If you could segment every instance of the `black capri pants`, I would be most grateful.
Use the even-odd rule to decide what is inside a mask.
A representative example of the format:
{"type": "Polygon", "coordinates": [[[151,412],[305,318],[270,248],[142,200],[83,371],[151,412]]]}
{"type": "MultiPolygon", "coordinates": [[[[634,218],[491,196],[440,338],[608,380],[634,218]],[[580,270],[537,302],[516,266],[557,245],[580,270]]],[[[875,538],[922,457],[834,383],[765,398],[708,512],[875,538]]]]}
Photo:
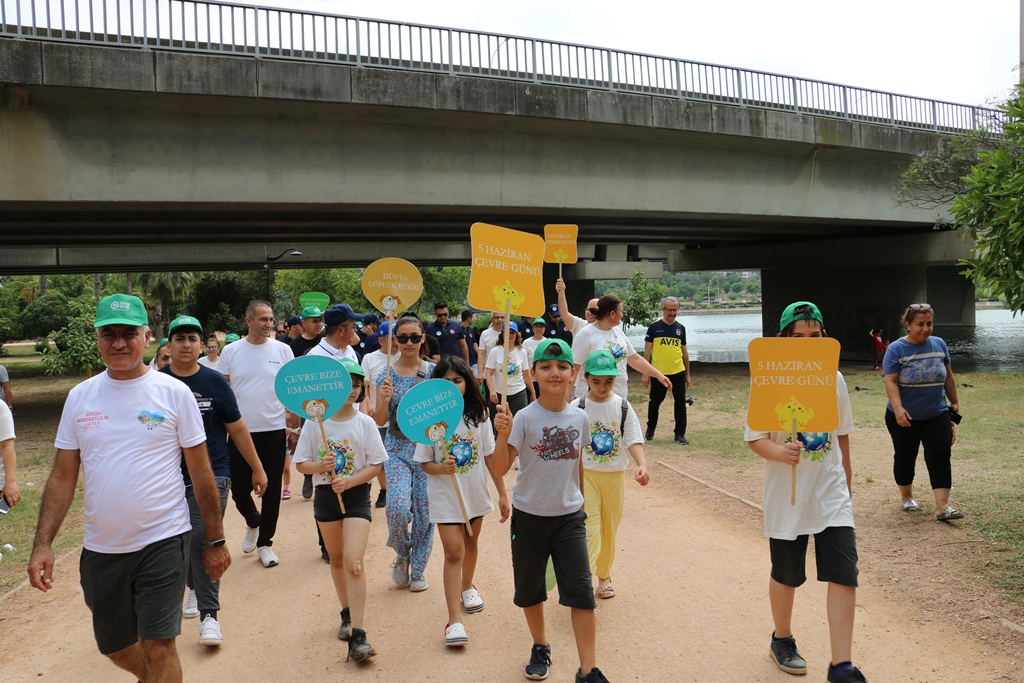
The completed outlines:
{"type": "Polygon", "coordinates": [[[947,410],[934,417],[926,420],[911,420],[911,427],[903,427],[898,424],[893,411],[886,410],[885,422],[893,443],[894,453],[893,472],[895,481],[898,486],[909,486],[914,482],[916,461],[920,445],[924,445],[924,457],[932,489],[951,489],[951,457],[952,435],[951,419],[947,410]]]}

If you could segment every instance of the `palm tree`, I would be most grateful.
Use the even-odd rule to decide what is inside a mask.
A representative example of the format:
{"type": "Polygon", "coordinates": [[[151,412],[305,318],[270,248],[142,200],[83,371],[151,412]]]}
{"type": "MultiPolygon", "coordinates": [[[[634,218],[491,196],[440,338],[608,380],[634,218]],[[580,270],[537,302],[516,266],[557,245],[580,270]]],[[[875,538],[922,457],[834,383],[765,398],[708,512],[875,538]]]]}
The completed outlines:
{"type": "Polygon", "coordinates": [[[150,304],[154,306],[154,311],[157,325],[153,335],[157,339],[161,338],[170,321],[170,309],[172,304],[178,302],[188,295],[194,279],[192,272],[159,272],[157,273],[140,273],[136,279],[136,283],[145,294],[150,304]]]}

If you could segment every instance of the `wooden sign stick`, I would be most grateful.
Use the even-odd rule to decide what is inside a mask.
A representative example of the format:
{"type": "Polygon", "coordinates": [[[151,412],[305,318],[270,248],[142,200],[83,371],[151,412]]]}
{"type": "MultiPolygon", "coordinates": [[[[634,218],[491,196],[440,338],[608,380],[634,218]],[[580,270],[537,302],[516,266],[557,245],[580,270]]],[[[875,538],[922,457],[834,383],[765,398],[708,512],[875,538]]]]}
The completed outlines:
{"type": "MultiPolygon", "coordinates": [[[[451,477],[464,519],[466,529],[468,536],[472,537],[473,533],[458,480],[457,476],[454,472],[451,477]]],[[[446,449],[446,445],[444,441],[439,441],[434,444],[442,450],[442,463],[449,456],[446,449]]]]}
{"type": "Polygon", "coordinates": [[[560,254],[559,257],[558,261],[559,271],[559,279],[562,279],[562,266],[563,258],[560,254]]]}
{"type": "Polygon", "coordinates": [[[505,337],[503,347],[503,355],[504,361],[503,366],[503,386],[501,404],[505,408],[507,414],[508,388],[508,368],[510,351],[511,327],[511,298],[506,298],[505,325],[505,337]]]}
{"type": "Polygon", "coordinates": [[[390,322],[388,333],[388,350],[386,355],[387,365],[387,370],[386,377],[390,379],[390,374],[392,362],[392,356],[394,352],[394,345],[393,341],[395,324],[395,316],[392,315],[387,317],[390,322]]]}
{"type": "MultiPolygon", "coordinates": [[[[791,506],[795,506],[796,500],[796,481],[797,477],[796,470],[797,465],[792,465],[791,480],[791,506]]],[[[791,431],[791,437],[793,442],[799,444],[797,429],[797,420],[794,416],[792,420],[791,431]]]]}
{"type": "MultiPolygon", "coordinates": [[[[317,415],[316,420],[319,426],[326,454],[330,456],[331,450],[323,423],[322,416],[317,415]]],[[[347,514],[345,507],[342,501],[342,493],[337,493],[339,504],[342,514],[347,514]]],[[[334,479],[334,473],[333,456],[332,458],[332,471],[331,478],[334,479]]]]}

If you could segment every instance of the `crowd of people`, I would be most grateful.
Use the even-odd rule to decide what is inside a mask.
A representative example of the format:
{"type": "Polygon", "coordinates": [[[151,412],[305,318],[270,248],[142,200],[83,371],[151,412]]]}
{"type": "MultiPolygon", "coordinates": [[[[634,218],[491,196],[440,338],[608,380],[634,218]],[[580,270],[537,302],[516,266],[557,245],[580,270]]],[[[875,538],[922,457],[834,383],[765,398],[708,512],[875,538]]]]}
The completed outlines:
{"type": "MultiPolygon", "coordinates": [[[[380,482],[375,507],[385,508],[393,584],[417,592],[429,589],[425,569],[431,557],[435,525],[444,553],[445,646],[462,647],[470,641],[462,615],[484,610],[484,598],[473,584],[484,517],[495,510],[488,482],[497,490],[500,523],[510,519],[515,603],[523,610],[533,641],[524,674],[534,680],[546,679],[551,658],[543,611],[552,570],[561,604],[570,608],[579,657],[578,682],[607,681],[597,664],[595,600],[615,597],[612,571],[629,459],[639,486],[651,481],[643,445],[656,435],[659,408],[670,392],[674,402],[674,442],[686,446],[686,409],[690,370],[685,328],[677,321],[679,302],[666,297],[639,354],[621,329],[622,305],[614,295],[592,300],[579,318],[568,310],[563,281],[557,281],[558,300],[543,317],[512,322],[498,311],[477,336],[472,309],[452,323],[445,302],[434,304],[434,321],[427,324],[410,311],[385,322],[341,302],[323,310],[311,305],[279,324],[269,303],[252,300],[245,311],[246,335],[220,340],[191,315],[172,320],[151,369],[142,359],[150,344],[149,315],[140,299],[126,294],[101,299],[96,314],[96,341],[107,370],[70,391],[56,436],[57,458],[45,489],[29,569],[31,585],[45,592],[52,587],[54,559],[51,546],[74,496],[80,468],[84,472],[85,542],[79,569],[99,651],[141,680],[181,680],[175,644],[183,618],[199,618],[199,643],[215,647],[225,642],[218,619],[220,579],[232,561],[222,525],[229,494],[246,526],[240,549],[271,569],[282,562],[273,547],[282,500],[289,500],[291,469],[303,476],[302,498],[312,500],[312,513],[341,607],[337,638],[347,642],[349,659],[361,662],[377,654],[367,638],[365,553],[370,529],[372,480],[380,482]],[[289,411],[275,398],[274,379],[284,364],[305,354],[333,358],[344,366],[354,381],[346,404],[317,429],[289,411]],[[443,448],[418,445],[402,433],[395,416],[401,398],[430,377],[450,381],[463,396],[463,417],[443,448]],[[640,372],[651,397],[645,429],[627,397],[627,367],[640,372]],[[510,495],[503,479],[512,467],[519,469],[510,495]],[[144,466],[148,477],[130,478],[144,466]]],[[[764,510],[772,564],[769,595],[775,626],[769,653],[781,670],[806,674],[791,628],[795,589],[803,583],[807,538],[816,537],[818,580],[827,582],[832,650],[828,681],[865,681],[850,661],[858,565],[851,499],[850,435],[854,426],[842,374],[836,382],[840,419],[818,464],[806,459],[804,434],[746,431],[744,439],[766,463],[764,510]],[[791,468],[803,495],[789,502],[791,468]]],[[[906,512],[920,511],[911,490],[918,447],[922,442],[940,522],[964,517],[950,505],[949,449],[959,417],[956,387],[943,341],[931,335],[932,309],[916,303],[903,316],[908,335],[889,346],[882,361],[889,400],[886,417],[895,452],[894,474],[906,512]]],[[[7,504],[18,505],[10,387],[0,408],[0,486],[7,504]]],[[[795,302],[782,313],[780,337],[825,337],[823,317],[813,302],[795,302]]]]}

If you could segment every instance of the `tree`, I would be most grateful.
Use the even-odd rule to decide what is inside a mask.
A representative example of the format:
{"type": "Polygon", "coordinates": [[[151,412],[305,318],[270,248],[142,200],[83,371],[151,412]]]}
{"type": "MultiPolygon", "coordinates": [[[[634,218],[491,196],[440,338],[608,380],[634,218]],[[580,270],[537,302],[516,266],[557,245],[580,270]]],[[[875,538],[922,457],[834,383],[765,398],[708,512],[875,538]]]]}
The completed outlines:
{"type": "Polygon", "coordinates": [[[102,358],[99,353],[94,330],[95,316],[95,303],[86,296],[69,301],[66,309],[68,316],[65,326],[48,334],[58,348],[48,348],[41,359],[48,376],[84,372],[91,378],[93,369],[102,365],[102,358]]]}
{"type": "Polygon", "coordinates": [[[639,267],[636,273],[629,279],[629,292],[622,298],[623,320],[625,325],[639,324],[644,325],[657,316],[657,312],[661,298],[665,295],[665,287],[647,279],[639,267]]]}
{"type": "Polygon", "coordinates": [[[55,291],[41,296],[26,307],[21,313],[19,317],[22,333],[26,338],[41,339],[48,337],[50,333],[61,329],[66,326],[68,319],[69,299],[59,292],[55,291]]]}
{"type": "Polygon", "coordinates": [[[196,273],[190,291],[182,304],[183,309],[200,320],[206,331],[221,331],[229,333],[245,333],[244,311],[248,302],[254,299],[262,299],[265,294],[265,277],[262,271],[244,271],[240,272],[219,271],[196,273]]]}
{"type": "Polygon", "coordinates": [[[158,339],[162,337],[162,333],[169,324],[172,305],[177,303],[188,294],[195,278],[191,272],[158,272],[140,274],[137,279],[137,285],[145,292],[150,303],[155,305],[155,318],[157,322],[154,336],[158,339]]]}
{"type": "Polygon", "coordinates": [[[468,305],[469,267],[439,266],[437,267],[423,267],[419,269],[423,279],[423,292],[414,309],[427,320],[432,320],[433,307],[434,303],[443,302],[448,303],[450,314],[450,320],[458,323],[460,311],[468,305]]]}
{"type": "Polygon", "coordinates": [[[1024,217],[1021,200],[1024,190],[1024,86],[1018,86],[1015,96],[998,107],[999,113],[981,124],[980,129],[961,136],[951,136],[942,142],[937,150],[920,154],[901,175],[898,202],[925,208],[933,208],[949,204],[949,220],[940,220],[938,227],[953,227],[974,241],[970,258],[962,262],[965,267],[963,273],[979,287],[1002,299],[1014,313],[1024,310],[1024,217]]]}

